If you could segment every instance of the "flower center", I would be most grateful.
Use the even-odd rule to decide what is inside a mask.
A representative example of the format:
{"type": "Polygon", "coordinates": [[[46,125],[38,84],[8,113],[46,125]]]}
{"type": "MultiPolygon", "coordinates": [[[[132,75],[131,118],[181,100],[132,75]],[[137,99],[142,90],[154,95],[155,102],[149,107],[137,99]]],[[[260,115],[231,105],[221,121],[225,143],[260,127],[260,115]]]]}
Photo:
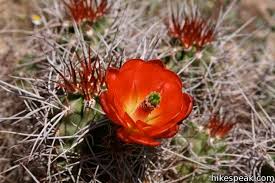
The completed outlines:
{"type": "Polygon", "coordinates": [[[136,120],[140,120],[144,121],[144,120],[153,110],[159,106],[161,99],[160,93],[156,92],[152,92],[148,95],[147,95],[145,99],[139,104],[134,113],[134,117],[136,120]]]}

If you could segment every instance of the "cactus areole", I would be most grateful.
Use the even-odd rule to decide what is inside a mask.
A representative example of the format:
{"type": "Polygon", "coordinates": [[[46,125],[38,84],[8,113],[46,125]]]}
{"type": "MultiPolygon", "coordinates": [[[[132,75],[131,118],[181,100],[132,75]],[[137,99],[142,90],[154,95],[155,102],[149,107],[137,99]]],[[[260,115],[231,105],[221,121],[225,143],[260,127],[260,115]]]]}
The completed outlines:
{"type": "Polygon", "coordinates": [[[118,138],[127,143],[134,143],[152,146],[160,145],[159,139],[173,137],[177,132],[179,127],[179,123],[190,114],[193,105],[191,96],[182,92],[183,85],[179,77],[173,72],[165,68],[165,67],[160,60],[152,60],[146,61],[139,59],[130,59],[124,63],[124,64],[120,69],[110,68],[107,70],[106,77],[107,90],[101,93],[100,98],[101,105],[107,116],[111,121],[119,126],[117,133],[118,138]]]}

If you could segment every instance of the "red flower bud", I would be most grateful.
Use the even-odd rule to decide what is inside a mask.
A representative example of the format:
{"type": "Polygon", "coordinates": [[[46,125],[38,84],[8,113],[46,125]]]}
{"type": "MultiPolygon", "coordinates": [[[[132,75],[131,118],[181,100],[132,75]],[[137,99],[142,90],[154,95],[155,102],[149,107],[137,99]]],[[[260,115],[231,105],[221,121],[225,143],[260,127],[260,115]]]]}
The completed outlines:
{"type": "Polygon", "coordinates": [[[68,66],[65,62],[66,73],[62,73],[53,66],[53,68],[57,71],[59,75],[63,80],[63,82],[58,81],[58,86],[63,89],[68,93],[77,93],[82,95],[86,101],[91,101],[96,94],[97,96],[100,92],[103,84],[104,84],[104,80],[105,74],[101,65],[98,57],[92,57],[91,53],[91,49],[89,49],[88,53],[88,57],[83,56],[83,58],[80,58],[76,51],[77,59],[77,63],[72,63],[71,59],[68,66]],[[80,67],[76,67],[78,66],[76,64],[80,64],[80,67]]]}
{"type": "Polygon", "coordinates": [[[212,117],[211,117],[206,127],[210,136],[213,137],[220,138],[224,138],[229,132],[233,127],[234,125],[234,123],[230,123],[220,120],[218,117],[214,116],[212,117]]]}
{"type": "Polygon", "coordinates": [[[213,41],[215,36],[215,29],[214,25],[211,24],[210,21],[207,21],[200,16],[199,15],[198,11],[196,10],[195,12],[188,16],[186,16],[181,19],[178,14],[176,12],[177,16],[176,16],[173,11],[168,27],[169,27],[169,34],[173,37],[179,39],[185,49],[189,49],[193,46],[198,50],[200,50],[205,46],[213,41]]]}
{"type": "Polygon", "coordinates": [[[81,23],[79,22],[86,20],[93,23],[101,17],[107,12],[108,8],[108,4],[107,0],[101,0],[99,4],[98,5],[97,0],[69,0],[69,2],[65,2],[65,4],[69,10],[71,15],[77,23],[81,23]]]}

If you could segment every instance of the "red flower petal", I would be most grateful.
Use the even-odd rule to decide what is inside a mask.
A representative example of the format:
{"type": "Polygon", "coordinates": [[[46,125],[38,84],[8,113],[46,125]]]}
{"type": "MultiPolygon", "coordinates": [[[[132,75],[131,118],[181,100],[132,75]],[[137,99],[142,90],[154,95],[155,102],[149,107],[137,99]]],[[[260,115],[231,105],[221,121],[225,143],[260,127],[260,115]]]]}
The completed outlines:
{"type": "Polygon", "coordinates": [[[115,110],[113,106],[110,101],[109,99],[108,101],[108,95],[106,90],[105,92],[104,92],[100,95],[100,99],[101,107],[103,108],[103,112],[104,110],[106,114],[107,113],[109,118],[114,122],[119,125],[121,125],[120,121],[116,115],[115,110]]]}
{"type": "Polygon", "coordinates": [[[155,138],[168,138],[173,137],[177,133],[179,129],[179,125],[175,125],[173,126],[163,133],[159,135],[154,137],[155,138]]]}
{"type": "Polygon", "coordinates": [[[151,146],[156,146],[160,145],[160,142],[157,141],[152,138],[142,135],[141,135],[137,133],[133,133],[129,135],[129,139],[130,139],[134,142],[140,144],[151,146]]]}
{"type": "Polygon", "coordinates": [[[182,95],[182,99],[183,103],[182,104],[181,109],[174,117],[166,119],[167,118],[161,117],[160,118],[164,120],[151,127],[145,129],[147,135],[152,137],[156,137],[166,132],[166,131],[174,126],[189,115],[192,110],[193,104],[192,99],[193,98],[188,95],[184,93],[182,95]]]}
{"type": "Polygon", "coordinates": [[[155,146],[160,145],[160,142],[157,141],[151,138],[135,132],[129,132],[124,129],[125,128],[119,128],[117,132],[117,136],[123,141],[127,143],[136,143],[151,146],[155,146]]]}
{"type": "Polygon", "coordinates": [[[127,113],[122,110],[119,106],[114,104],[114,99],[112,95],[111,95],[106,91],[102,93],[100,97],[100,102],[103,109],[108,115],[111,120],[117,124],[121,125],[125,127],[135,126],[134,122],[132,120],[127,113]]]}

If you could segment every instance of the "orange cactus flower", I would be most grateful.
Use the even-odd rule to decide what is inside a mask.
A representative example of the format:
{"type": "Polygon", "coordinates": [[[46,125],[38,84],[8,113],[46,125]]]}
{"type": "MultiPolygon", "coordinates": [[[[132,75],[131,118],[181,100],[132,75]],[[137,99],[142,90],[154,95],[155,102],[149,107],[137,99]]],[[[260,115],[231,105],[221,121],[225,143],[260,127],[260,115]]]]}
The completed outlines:
{"type": "Polygon", "coordinates": [[[214,117],[211,117],[206,127],[208,132],[211,137],[222,138],[224,138],[229,132],[233,127],[234,125],[234,123],[228,123],[224,121],[222,121],[216,116],[212,116],[214,117]]]}
{"type": "Polygon", "coordinates": [[[182,44],[183,47],[188,50],[194,46],[197,50],[201,50],[205,46],[213,41],[215,37],[215,27],[208,21],[207,21],[200,16],[199,15],[198,11],[196,11],[190,16],[186,16],[182,19],[181,19],[173,13],[170,19],[169,26],[169,33],[172,37],[180,40],[182,44]]]}
{"type": "Polygon", "coordinates": [[[93,23],[101,17],[107,12],[108,8],[108,4],[107,0],[101,0],[99,4],[97,0],[69,0],[69,2],[64,1],[65,5],[67,6],[69,10],[71,15],[77,23],[81,23],[79,22],[86,20],[93,23]]]}
{"type": "Polygon", "coordinates": [[[177,132],[179,128],[179,123],[189,115],[193,106],[192,97],[187,94],[182,92],[182,83],[179,77],[171,71],[165,68],[165,67],[160,60],[152,60],[146,61],[139,59],[130,59],[119,69],[113,68],[109,68],[106,73],[106,78],[107,90],[100,95],[100,101],[103,109],[111,121],[118,125],[117,136],[123,141],[127,143],[134,143],[152,146],[160,145],[160,142],[156,139],[173,137],[177,132]]]}

